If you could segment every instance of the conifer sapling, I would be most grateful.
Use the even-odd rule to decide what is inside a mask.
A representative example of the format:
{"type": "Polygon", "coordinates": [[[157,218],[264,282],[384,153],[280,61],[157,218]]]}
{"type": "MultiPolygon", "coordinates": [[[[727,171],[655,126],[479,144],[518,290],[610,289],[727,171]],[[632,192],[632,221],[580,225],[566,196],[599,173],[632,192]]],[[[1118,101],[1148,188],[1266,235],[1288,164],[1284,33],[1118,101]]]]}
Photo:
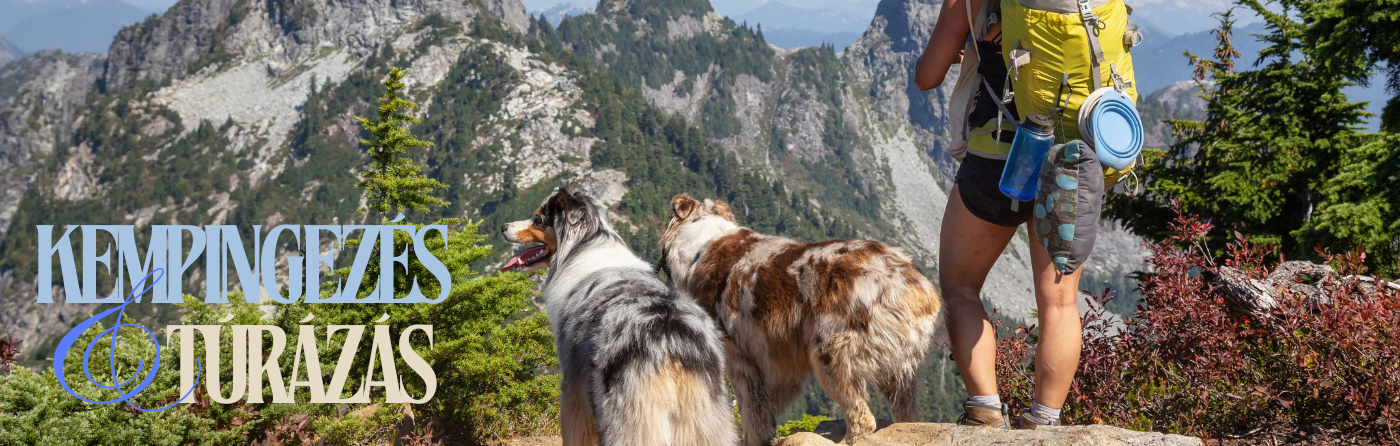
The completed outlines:
{"type": "Polygon", "coordinates": [[[361,174],[365,180],[354,185],[367,193],[366,207],[361,212],[377,211],[387,216],[405,210],[427,210],[429,205],[446,205],[450,203],[430,195],[434,189],[449,187],[439,181],[425,177],[409,157],[401,157],[410,147],[431,147],[432,143],[417,139],[407,128],[407,123],[418,123],[418,119],[399,111],[404,108],[416,108],[417,105],[400,97],[400,93],[405,87],[402,79],[407,71],[394,66],[382,84],[386,87],[386,94],[378,100],[379,106],[377,120],[372,122],[365,118],[356,116],[362,127],[371,134],[373,139],[361,139],[360,143],[365,146],[372,160],[368,170],[361,174]]]}

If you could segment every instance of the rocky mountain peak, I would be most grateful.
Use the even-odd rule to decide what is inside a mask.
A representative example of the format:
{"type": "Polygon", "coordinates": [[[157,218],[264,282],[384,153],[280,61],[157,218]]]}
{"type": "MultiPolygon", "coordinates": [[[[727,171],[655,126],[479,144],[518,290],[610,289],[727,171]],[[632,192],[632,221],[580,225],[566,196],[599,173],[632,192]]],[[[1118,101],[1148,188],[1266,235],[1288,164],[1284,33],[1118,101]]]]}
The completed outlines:
{"type": "Polygon", "coordinates": [[[942,5],[942,1],[932,0],[883,0],[877,5],[874,21],[884,20],[883,34],[890,38],[895,51],[900,52],[921,52],[937,21],[942,5]]]}
{"type": "Polygon", "coordinates": [[[432,14],[440,14],[448,20],[468,25],[485,11],[507,29],[522,33],[528,29],[528,17],[520,0],[355,0],[347,2],[320,0],[276,0],[261,2],[250,0],[182,0],[159,18],[125,28],[116,37],[109,51],[110,57],[102,80],[104,89],[115,91],[148,79],[157,84],[211,67],[216,68],[245,59],[255,59],[263,64],[269,76],[280,77],[297,70],[306,59],[328,49],[340,49],[351,55],[361,57],[379,48],[392,33],[407,24],[432,14]]]}
{"type": "Polygon", "coordinates": [[[869,82],[881,112],[891,117],[907,120],[926,131],[941,134],[946,130],[946,99],[958,74],[957,66],[950,70],[942,87],[930,92],[921,92],[913,81],[913,71],[940,13],[942,2],[937,0],[882,0],[877,7],[876,14],[865,34],[844,52],[843,57],[858,81],[869,82]]]}

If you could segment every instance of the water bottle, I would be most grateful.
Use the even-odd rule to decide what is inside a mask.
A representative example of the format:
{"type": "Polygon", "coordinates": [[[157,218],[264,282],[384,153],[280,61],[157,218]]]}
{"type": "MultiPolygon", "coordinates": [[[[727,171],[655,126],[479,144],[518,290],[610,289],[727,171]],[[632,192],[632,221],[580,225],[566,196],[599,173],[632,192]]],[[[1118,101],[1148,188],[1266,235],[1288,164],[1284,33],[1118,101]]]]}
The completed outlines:
{"type": "Polygon", "coordinates": [[[1045,156],[1053,144],[1053,133],[1054,125],[1048,116],[1040,114],[1029,114],[1023,123],[1017,128],[999,184],[1001,192],[1015,201],[1030,201],[1035,198],[1039,172],[1045,156]]]}

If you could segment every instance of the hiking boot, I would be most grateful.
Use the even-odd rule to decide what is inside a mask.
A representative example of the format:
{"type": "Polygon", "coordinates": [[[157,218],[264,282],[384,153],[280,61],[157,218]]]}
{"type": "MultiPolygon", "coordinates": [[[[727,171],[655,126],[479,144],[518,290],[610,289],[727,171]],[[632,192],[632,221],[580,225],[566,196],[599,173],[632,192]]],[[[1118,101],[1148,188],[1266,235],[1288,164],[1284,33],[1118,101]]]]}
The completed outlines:
{"type": "Polygon", "coordinates": [[[1017,418],[1015,426],[1016,429],[1034,430],[1042,426],[1060,426],[1060,420],[1048,421],[1039,420],[1028,411],[1021,414],[1021,416],[1017,418]]]}
{"type": "Polygon", "coordinates": [[[1008,408],[1004,403],[999,410],[964,403],[964,408],[965,412],[958,418],[956,424],[964,426],[986,426],[998,429],[1010,429],[1010,423],[1007,416],[1008,408]]]}

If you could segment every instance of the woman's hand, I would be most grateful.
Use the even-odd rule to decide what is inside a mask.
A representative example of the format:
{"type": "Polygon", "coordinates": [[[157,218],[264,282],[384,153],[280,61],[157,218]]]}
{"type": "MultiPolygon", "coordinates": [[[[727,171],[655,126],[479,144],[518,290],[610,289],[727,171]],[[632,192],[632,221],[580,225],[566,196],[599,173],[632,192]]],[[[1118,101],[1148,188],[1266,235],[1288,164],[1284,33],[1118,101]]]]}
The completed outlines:
{"type": "Polygon", "coordinates": [[[967,5],[962,2],[972,1],[972,17],[976,17],[984,1],[978,0],[948,0],[943,3],[938,19],[927,43],[923,54],[917,62],[914,82],[922,91],[939,87],[952,64],[960,64],[963,57],[962,49],[970,32],[971,26],[968,19],[967,5]]]}

